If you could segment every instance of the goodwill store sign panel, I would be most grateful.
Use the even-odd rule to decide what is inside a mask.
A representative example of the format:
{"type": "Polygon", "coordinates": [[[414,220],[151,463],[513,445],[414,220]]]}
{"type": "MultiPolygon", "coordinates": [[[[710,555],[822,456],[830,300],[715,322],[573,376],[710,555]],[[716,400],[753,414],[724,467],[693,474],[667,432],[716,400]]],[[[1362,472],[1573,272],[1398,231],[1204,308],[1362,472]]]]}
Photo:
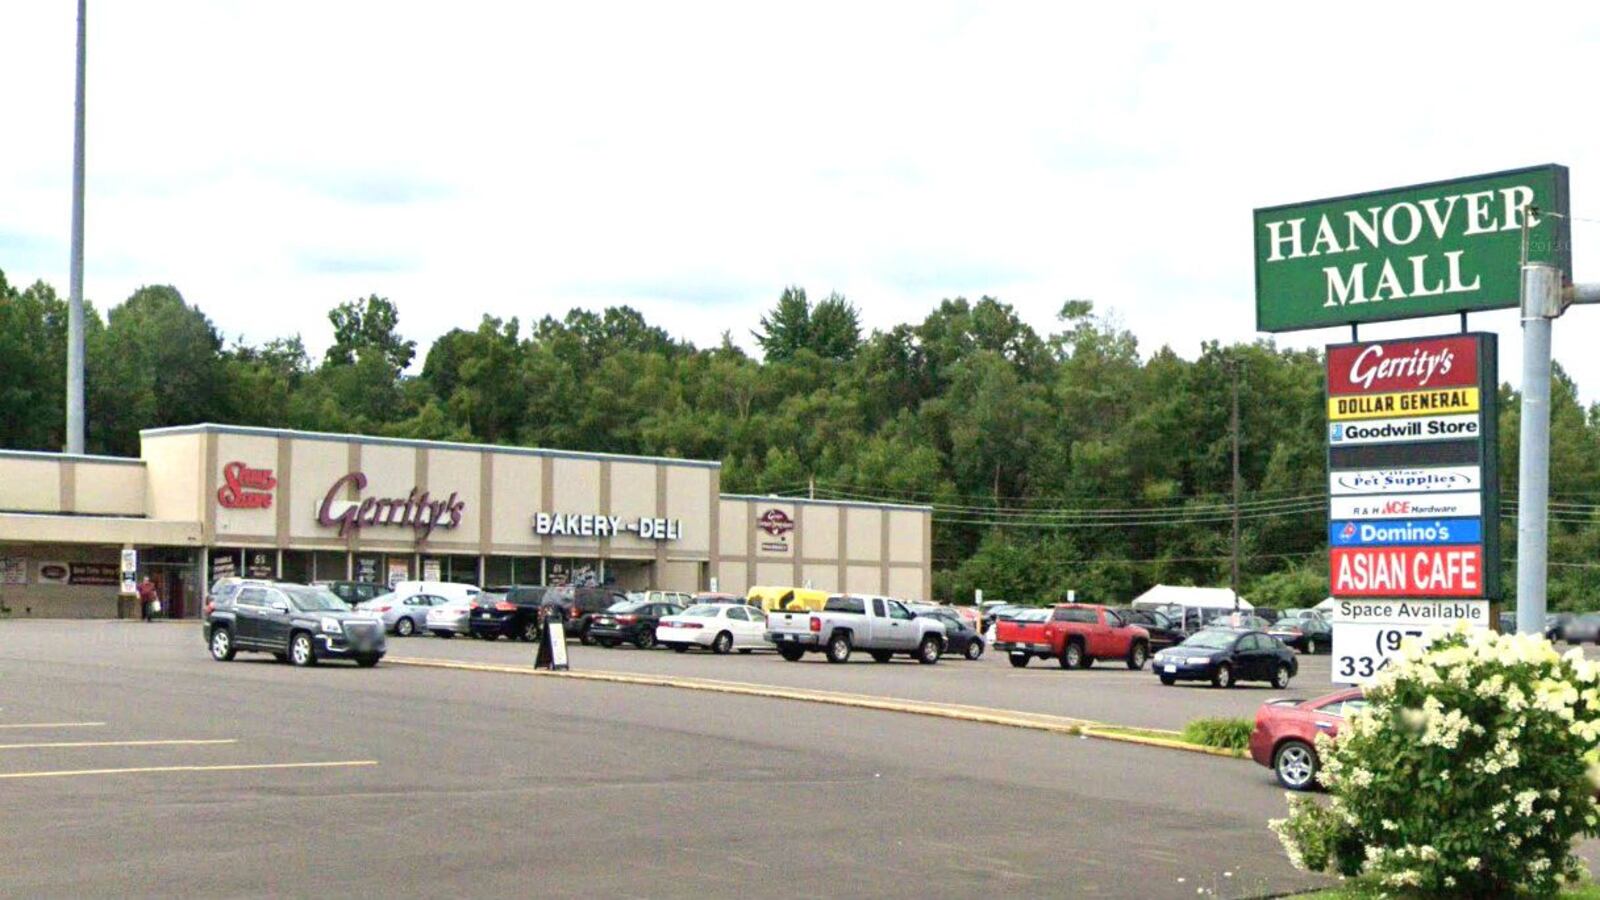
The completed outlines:
{"type": "Polygon", "coordinates": [[[1529,259],[1556,265],[1566,278],[1570,276],[1570,230],[1567,215],[1567,169],[1556,164],[1520,170],[1255,210],[1254,223],[1257,329],[1274,332],[1517,306],[1524,211],[1531,205],[1529,259]]]}

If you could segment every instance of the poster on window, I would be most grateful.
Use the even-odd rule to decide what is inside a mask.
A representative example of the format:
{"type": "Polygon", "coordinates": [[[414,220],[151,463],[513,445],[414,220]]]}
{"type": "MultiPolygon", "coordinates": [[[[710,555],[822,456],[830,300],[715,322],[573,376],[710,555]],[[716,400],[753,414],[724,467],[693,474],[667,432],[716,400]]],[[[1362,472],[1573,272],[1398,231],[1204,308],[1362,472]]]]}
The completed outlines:
{"type": "Polygon", "coordinates": [[[571,573],[571,566],[569,561],[563,560],[553,560],[548,563],[547,576],[548,584],[552,586],[563,586],[570,583],[571,573]]]}
{"type": "Polygon", "coordinates": [[[211,559],[211,580],[215,581],[225,578],[236,577],[238,572],[236,559],[232,553],[215,554],[211,559]]]}
{"type": "Polygon", "coordinates": [[[246,569],[248,577],[260,579],[272,579],[275,575],[275,553],[271,551],[247,551],[247,565],[246,569]]]}
{"type": "Polygon", "coordinates": [[[403,560],[391,560],[388,565],[388,577],[387,584],[391,589],[409,577],[409,565],[403,560]]]}
{"type": "Polygon", "coordinates": [[[435,558],[423,559],[422,568],[422,580],[429,581],[443,581],[442,570],[442,560],[435,558]]]}
{"type": "Polygon", "coordinates": [[[27,559],[20,557],[0,558],[0,582],[9,585],[24,585],[28,583],[28,574],[27,559]]]}
{"type": "Polygon", "coordinates": [[[379,561],[377,557],[369,556],[356,556],[354,564],[355,580],[365,583],[379,583],[379,561]]]}

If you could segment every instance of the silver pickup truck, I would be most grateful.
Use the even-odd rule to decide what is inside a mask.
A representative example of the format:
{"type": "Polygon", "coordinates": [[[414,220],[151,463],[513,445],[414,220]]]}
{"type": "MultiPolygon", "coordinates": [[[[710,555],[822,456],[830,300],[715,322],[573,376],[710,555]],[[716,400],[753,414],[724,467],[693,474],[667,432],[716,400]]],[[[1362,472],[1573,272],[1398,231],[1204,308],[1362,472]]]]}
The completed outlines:
{"type": "Polygon", "coordinates": [[[854,649],[866,650],[877,662],[888,662],[896,653],[904,653],[924,664],[936,664],[943,652],[946,640],[944,625],[935,618],[914,616],[900,601],[884,597],[856,595],[838,595],[828,598],[822,611],[779,611],[768,614],[766,639],[774,645],[785,660],[798,662],[807,652],[825,652],[830,663],[846,663],[854,649]]]}

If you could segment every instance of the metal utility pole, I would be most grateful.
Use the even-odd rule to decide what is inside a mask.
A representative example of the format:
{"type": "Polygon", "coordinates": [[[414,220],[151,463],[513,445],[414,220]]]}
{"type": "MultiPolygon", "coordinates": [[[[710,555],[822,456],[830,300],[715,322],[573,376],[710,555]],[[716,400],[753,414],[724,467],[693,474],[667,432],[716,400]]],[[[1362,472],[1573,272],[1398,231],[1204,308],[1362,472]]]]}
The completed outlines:
{"type": "Polygon", "coordinates": [[[1241,525],[1240,520],[1240,431],[1239,408],[1239,362],[1237,357],[1230,357],[1228,364],[1232,382],[1231,434],[1232,438],[1232,532],[1231,587],[1233,594],[1235,611],[1239,611],[1241,525]]]}
{"type": "Polygon", "coordinates": [[[1543,634],[1547,603],[1549,454],[1549,441],[1552,322],[1564,311],[1560,270],[1547,263],[1528,263],[1529,219],[1536,211],[1524,206],[1521,291],[1522,350],[1523,354],[1518,499],[1517,583],[1517,630],[1519,634],[1543,634]]]}
{"type": "Polygon", "coordinates": [[[73,170],[66,394],[66,452],[80,455],[85,452],[83,263],[85,143],[86,0],[78,0],[73,170]]]}

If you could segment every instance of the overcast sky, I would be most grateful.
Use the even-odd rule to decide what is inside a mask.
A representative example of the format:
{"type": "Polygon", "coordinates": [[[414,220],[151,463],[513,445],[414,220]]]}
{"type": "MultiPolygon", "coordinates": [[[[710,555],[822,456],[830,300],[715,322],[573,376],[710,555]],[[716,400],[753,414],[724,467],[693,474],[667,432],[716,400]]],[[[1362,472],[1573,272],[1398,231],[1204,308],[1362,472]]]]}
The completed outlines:
{"type": "MultiPolygon", "coordinates": [[[[1600,12],[1590,6],[1265,4],[1250,10],[1191,4],[726,3],[224,2],[90,0],[86,294],[103,309],[147,283],[173,283],[229,336],[255,341],[298,331],[315,352],[332,340],[325,312],[337,302],[376,292],[398,303],[403,331],[423,347],[449,327],[474,327],[483,313],[528,320],[580,306],[632,305],[675,334],[709,345],[727,328],[742,342],[786,284],[848,295],[871,328],[920,319],[944,297],[997,295],[1046,332],[1064,299],[1090,298],[1137,333],[1146,352],[1167,344],[1192,357],[1203,340],[1253,336],[1252,208],[1549,162],[1571,167],[1577,280],[1600,281],[1600,122],[1590,107],[1600,51],[1600,12]]],[[[70,0],[9,0],[0,6],[0,266],[14,284],[43,278],[67,293],[74,15],[70,0]]],[[[1599,309],[1578,308],[1556,325],[1555,351],[1590,400],[1600,399],[1599,309]]],[[[1515,312],[1474,315],[1474,325],[1502,332],[1502,378],[1519,381],[1515,312]]],[[[1363,328],[1372,338],[1454,329],[1454,319],[1363,328]]],[[[1348,338],[1338,329],[1279,337],[1298,346],[1348,338]]]]}

